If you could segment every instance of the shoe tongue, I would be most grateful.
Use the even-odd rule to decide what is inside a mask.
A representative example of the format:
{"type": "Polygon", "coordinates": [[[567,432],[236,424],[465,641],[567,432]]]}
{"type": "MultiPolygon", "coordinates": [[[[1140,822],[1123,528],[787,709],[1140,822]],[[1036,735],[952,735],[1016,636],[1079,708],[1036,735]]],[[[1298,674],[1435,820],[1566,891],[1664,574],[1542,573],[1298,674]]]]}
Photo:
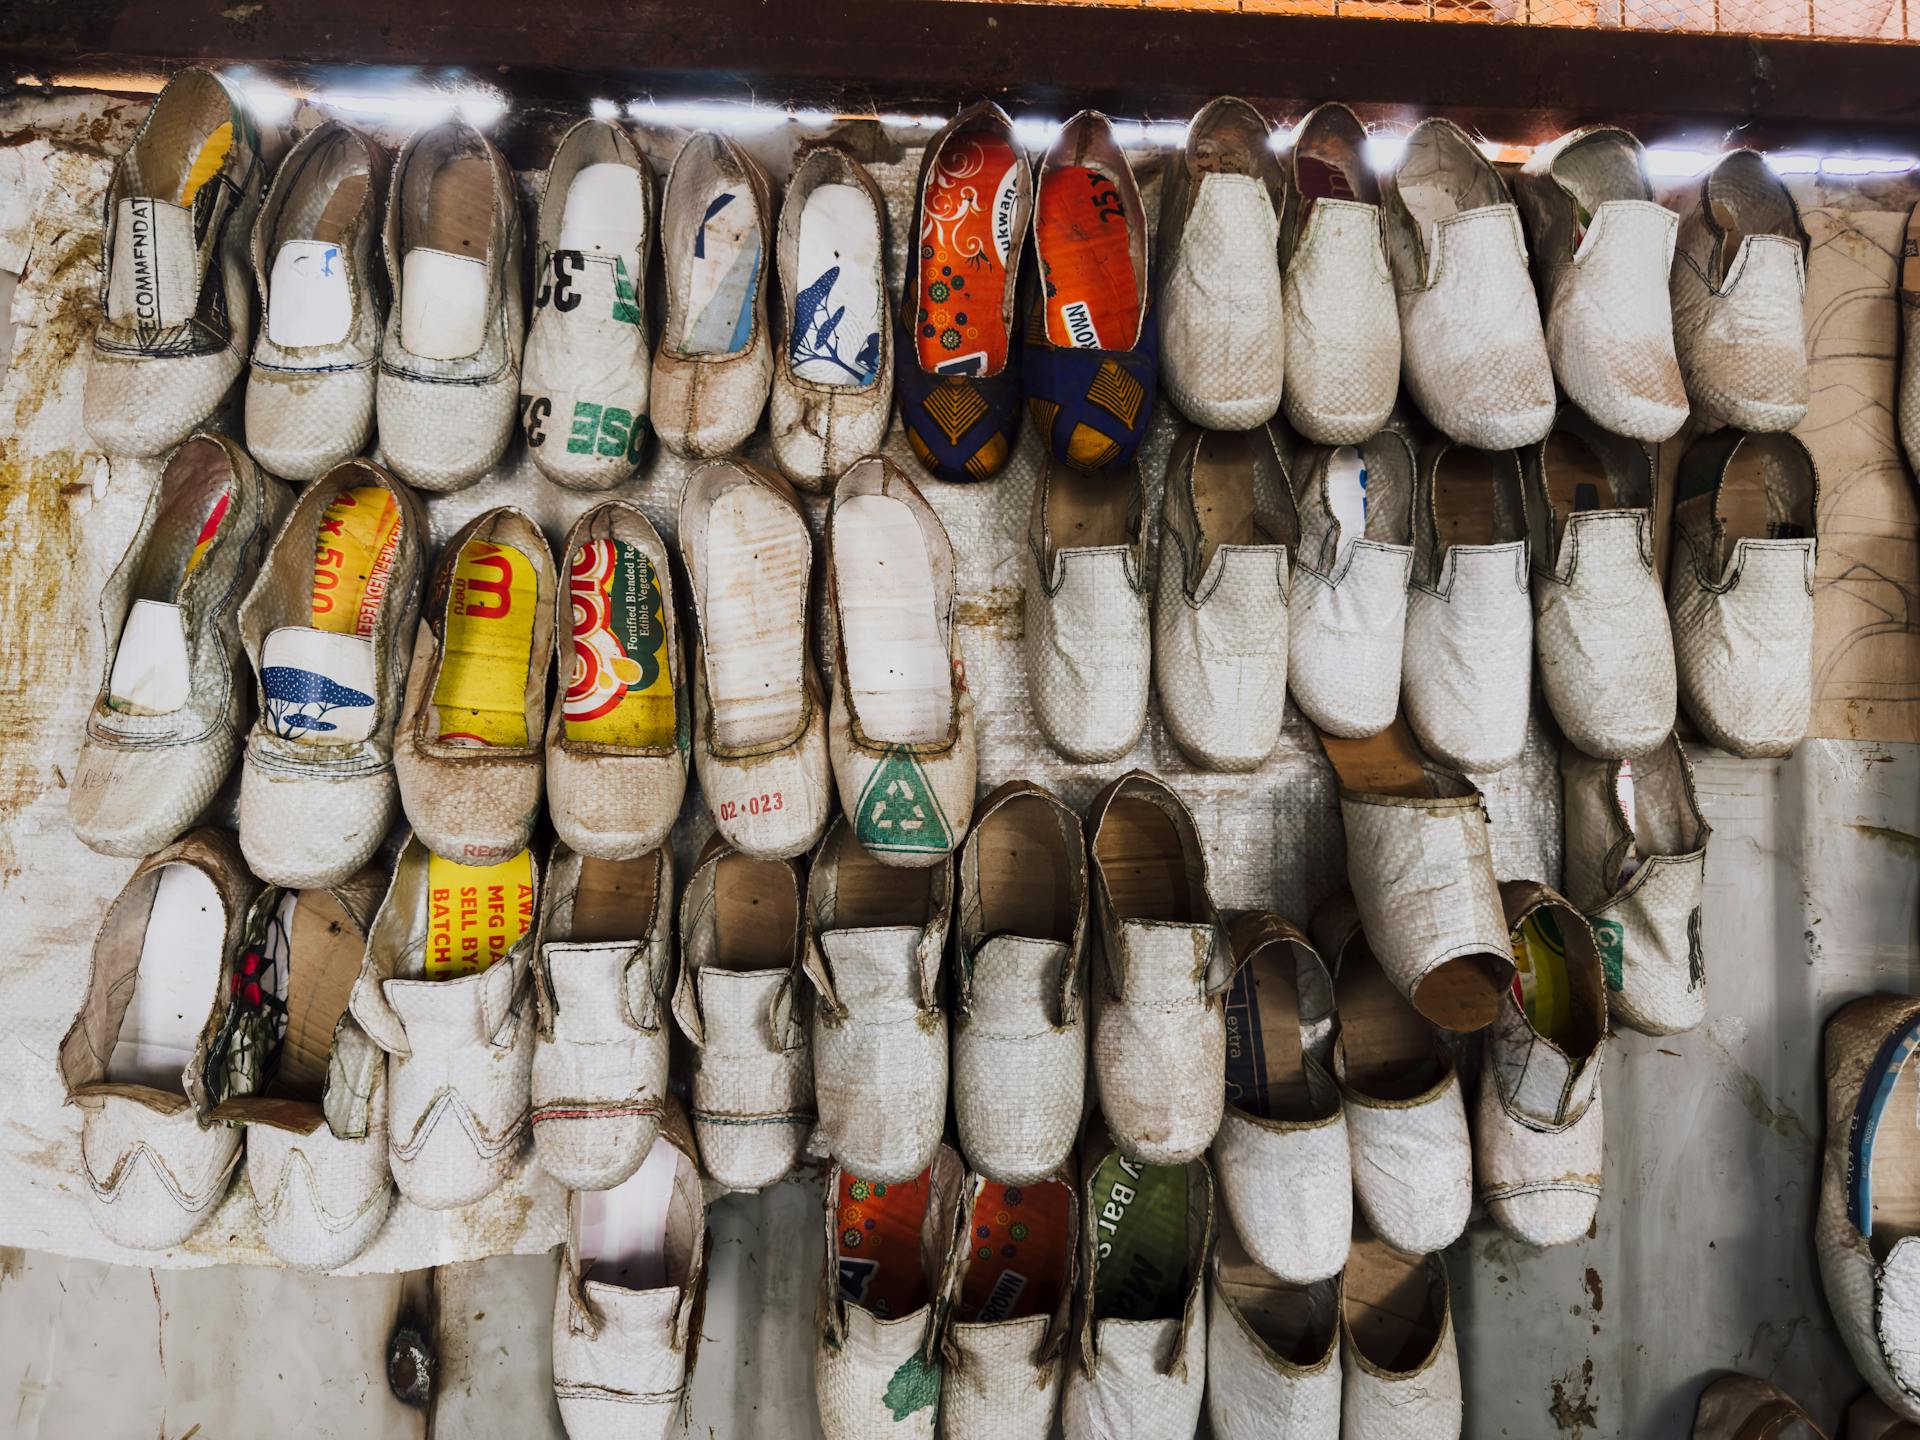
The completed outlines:
{"type": "Polygon", "coordinates": [[[108,686],[108,705],[118,712],[137,714],[169,714],[183,707],[190,693],[190,661],[183,611],[178,605],[142,599],[135,601],[121,633],[108,686]]]}
{"type": "Polygon", "coordinates": [[[346,339],[352,321],[352,301],[343,248],[338,244],[310,239],[285,240],[275,257],[270,279],[266,327],[269,340],[277,346],[294,347],[338,344],[346,339]]]}
{"type": "Polygon", "coordinates": [[[849,930],[829,930],[820,935],[820,942],[831,965],[834,988],[842,1004],[858,1001],[906,1001],[918,1007],[918,948],[923,932],[910,925],[849,930]]]}
{"type": "Polygon", "coordinates": [[[475,355],[485,340],[488,315],[488,274],[485,260],[421,247],[406,252],[403,263],[400,339],[407,350],[426,359],[453,360],[475,355]]]}
{"type": "Polygon", "coordinates": [[[631,167],[616,162],[586,165],[578,172],[568,189],[556,249],[587,252],[596,251],[633,256],[640,250],[645,235],[646,209],[643,177],[631,167]]]}
{"type": "Polygon", "coordinates": [[[1131,1003],[1196,1002],[1204,996],[1207,977],[1202,969],[1210,955],[1211,928],[1203,924],[1179,924],[1166,922],[1124,921],[1119,927],[1119,938],[1124,957],[1124,998],[1131,1003]]]}
{"type": "Polygon", "coordinates": [[[191,209],[148,197],[128,197],[119,201],[116,212],[112,263],[107,292],[107,317],[111,323],[136,326],[141,332],[157,332],[183,323],[196,313],[199,284],[199,258],[191,209]]]}
{"type": "Polygon", "coordinates": [[[270,633],[262,649],[261,679],[266,698],[265,724],[278,737],[324,744],[344,744],[366,739],[373,731],[377,693],[374,649],[371,639],[301,627],[283,627],[270,633]]]}
{"type": "Polygon", "coordinates": [[[979,944],[968,963],[971,1016],[975,1019],[988,1021],[1036,1018],[1048,1026],[1057,1022],[1061,976],[1069,946],[1060,942],[1015,935],[996,935],[979,944]]]}

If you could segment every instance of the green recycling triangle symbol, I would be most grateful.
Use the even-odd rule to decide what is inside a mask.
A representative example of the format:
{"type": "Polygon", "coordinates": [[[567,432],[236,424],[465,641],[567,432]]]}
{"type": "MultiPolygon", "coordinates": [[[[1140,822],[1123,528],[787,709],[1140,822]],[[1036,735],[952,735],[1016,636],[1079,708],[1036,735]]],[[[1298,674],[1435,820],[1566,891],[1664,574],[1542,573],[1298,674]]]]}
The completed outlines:
{"type": "Polygon", "coordinates": [[[869,851],[943,852],[953,848],[950,830],[920,762],[904,748],[889,748],[870,776],[858,804],[854,825],[856,839],[869,851]]]}

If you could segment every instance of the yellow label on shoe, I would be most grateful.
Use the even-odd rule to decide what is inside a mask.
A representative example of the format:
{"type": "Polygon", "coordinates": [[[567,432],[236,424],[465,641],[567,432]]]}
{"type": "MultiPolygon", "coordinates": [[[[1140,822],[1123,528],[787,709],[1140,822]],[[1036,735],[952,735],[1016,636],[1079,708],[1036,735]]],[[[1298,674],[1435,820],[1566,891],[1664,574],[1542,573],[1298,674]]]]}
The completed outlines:
{"type": "Polygon", "coordinates": [[[431,854],[428,861],[429,916],[423,967],[423,977],[430,980],[458,978],[478,974],[505,957],[532,928],[534,917],[533,865],[531,851],[524,850],[512,858],[492,866],[468,866],[431,854]]]}
{"type": "Polygon", "coordinates": [[[184,206],[191,206],[201,188],[219,172],[231,151],[234,141],[234,130],[231,122],[223,122],[212,131],[196,156],[181,191],[178,203],[184,206]]]}
{"type": "Polygon", "coordinates": [[[660,575],[642,550],[626,541],[598,540],[582,545],[572,558],[569,579],[573,642],[572,670],[562,711],[569,741],[652,748],[672,747],[676,737],[674,678],[671,672],[660,575]]]}
{"type": "Polygon", "coordinates": [[[1556,1041],[1565,1035],[1571,1023],[1571,995],[1567,974],[1566,941],[1550,911],[1543,909],[1534,912],[1511,932],[1510,939],[1516,971],[1514,983],[1516,997],[1537,1033],[1556,1041]]]}
{"type": "Polygon", "coordinates": [[[220,527],[230,508],[231,493],[223,490],[216,500],[202,526],[186,565],[182,578],[193,573],[217,537],[220,527]]]}
{"type": "Polygon", "coordinates": [[[362,486],[342,491],[326,508],[318,530],[311,608],[313,629],[365,638],[372,635],[397,551],[402,518],[396,496],[383,486],[362,486]]]}
{"type": "Polygon", "coordinates": [[[442,661],[432,698],[439,711],[439,739],[443,742],[476,746],[527,745],[526,694],[537,599],[537,574],[533,561],[519,549],[476,538],[464,545],[454,569],[448,601],[442,661]]]}

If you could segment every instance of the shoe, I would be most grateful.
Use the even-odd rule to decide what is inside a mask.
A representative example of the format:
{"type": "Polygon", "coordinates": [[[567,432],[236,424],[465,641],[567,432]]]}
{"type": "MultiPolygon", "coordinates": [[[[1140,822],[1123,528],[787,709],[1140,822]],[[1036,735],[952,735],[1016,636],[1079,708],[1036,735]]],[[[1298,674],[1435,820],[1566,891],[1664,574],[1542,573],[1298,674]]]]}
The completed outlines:
{"type": "Polygon", "coordinates": [[[1033,1185],[1067,1164],[1082,1120],[1087,1045],[1083,1020],[1084,966],[1088,912],[1086,843],[1079,815],[1053,793],[1027,781],[1009,781],[987,796],[959,859],[952,1082],[961,1151],[972,1169],[996,1185],[1033,1185]]]}
{"type": "Polygon", "coordinates": [[[901,419],[910,448],[922,465],[939,479],[959,483],[990,479],[1006,465],[1019,430],[1022,396],[1019,349],[1014,332],[1020,261],[1033,219],[1032,175],[1006,112],[984,100],[965,109],[928,142],[916,182],[913,232],[919,244],[909,248],[894,348],[901,419]]]}
{"type": "MultiPolygon", "coordinates": [[[[1799,1405],[1767,1381],[1738,1374],[1725,1376],[1701,1392],[1691,1432],[1692,1440],[1826,1440],[1825,1435],[1799,1405]]],[[[1850,1429],[1847,1440],[1856,1440],[1850,1429]]]]}
{"type": "Polygon", "coordinates": [[[812,1035],[820,1127],[835,1161],[874,1181],[895,1183],[925,1171],[941,1141],[947,1108],[948,1038],[941,971],[952,915],[952,871],[945,865],[900,877],[863,846],[844,818],[835,822],[813,857],[807,884],[806,971],[816,991],[812,1035]]]}
{"type": "Polygon", "coordinates": [[[1640,443],[1609,434],[1571,406],[1563,408],[1549,439],[1523,453],[1532,570],[1533,634],[1542,690],[1565,737],[1588,754],[1606,757],[1642,757],[1661,747],[1674,726],[1677,695],[1672,636],[1661,586],[1655,573],[1654,474],[1648,453],[1640,443]]]}
{"type": "Polygon", "coordinates": [[[633,477],[646,447],[651,354],[647,311],[647,279],[657,226],[653,165],[624,128],[608,121],[585,118],[567,130],[553,156],[542,193],[534,235],[536,284],[518,396],[520,419],[532,461],[554,484],[580,491],[605,491],[633,477]]]}
{"type": "Polygon", "coordinates": [[[902,1181],[882,1182],[859,1177],[836,1162],[825,1185],[826,1246],[820,1313],[823,1319],[814,1347],[814,1376],[819,1419],[826,1440],[862,1440],[881,1429],[904,1440],[933,1440],[942,1393],[941,1330],[947,1309],[943,1286],[954,1262],[959,1214],[970,1198],[962,1163],[950,1147],[940,1145],[926,1168],[902,1181]]]}
{"type": "MultiPolygon", "coordinates": [[[[1419,754],[1404,726],[1397,724],[1372,743],[1322,739],[1336,773],[1347,848],[1347,872],[1359,917],[1383,972],[1426,1020],[1451,1031],[1470,1032],[1493,1022],[1514,975],[1511,951],[1490,856],[1490,822],[1482,794],[1463,775],[1436,766],[1419,754]]],[[[1334,954],[1320,941],[1322,955],[1334,954]]]]}
{"type": "Polygon", "coordinates": [[[135,859],[159,850],[189,829],[226,780],[238,755],[246,708],[237,599],[252,582],[288,504],[285,492],[262,475],[239,446],[224,436],[203,432],[172,453],[154,486],[132,541],[100,597],[105,648],[104,681],[93,702],[68,799],[68,822],[78,838],[97,852],[135,859]]]}
{"type": "Polygon", "coordinates": [[[1343,1355],[1342,1440],[1390,1440],[1402,1436],[1431,1440],[1458,1440],[1462,1432],[1462,1385],[1446,1267],[1442,1256],[1401,1254],[1373,1237],[1356,1237],[1343,1285],[1343,1355]]]}
{"type": "Polygon", "coordinates": [[[1574,907],[1550,887],[1530,881],[1511,881],[1501,887],[1518,972],[1515,987],[1503,999],[1499,1019],[1486,1032],[1485,1063],[1474,1124],[1474,1162],[1478,1195],[1491,1218],[1514,1239],[1537,1248],[1566,1244],[1585,1237],[1594,1223],[1602,1187],[1603,1125],[1600,1083],[1609,1026],[1600,957],[1592,932],[1574,907]]]}
{"type": "Polygon", "coordinates": [[[1332,1070],[1337,1028],[1332,977],[1305,934],[1276,914],[1254,911],[1238,916],[1230,932],[1237,969],[1226,1000],[1228,1044],[1225,1112],[1213,1146],[1213,1162],[1228,1215],[1250,1259],[1273,1281],[1302,1285],[1335,1278],[1344,1265],[1351,1231],[1352,1201],[1348,1127],[1332,1070]]]}
{"type": "Polygon", "coordinates": [[[351,1000],[351,1015],[388,1057],[390,1166],[401,1195],[426,1210],[452,1210],[474,1203],[497,1189],[515,1168],[527,1135],[534,1024],[533,1005],[523,982],[534,950],[540,867],[530,851],[493,865],[462,865],[432,853],[415,837],[406,838],[391,887],[375,918],[351,1000]]]}
{"type": "Polygon", "coordinates": [[[441,492],[465,489],[499,464],[513,431],[526,329],[522,255],[524,243],[516,179],[506,159],[479,131],[457,120],[415,134],[402,148],[394,169],[386,215],[384,244],[392,301],[380,357],[377,400],[381,455],[395,474],[423,491],[441,492]]]}
{"type": "Polygon", "coordinates": [[[525,850],[540,812],[545,774],[543,738],[556,606],[554,564],[543,532],[525,512],[504,505],[484,512],[463,526],[443,546],[427,588],[396,737],[395,771],[407,820],[422,843],[439,855],[469,864],[493,863],[525,850]]]}
{"type": "Polygon", "coordinates": [[[1676,352],[1691,406],[1706,421],[1762,432],[1788,431],[1807,416],[1811,384],[1803,314],[1809,241],[1790,191],[1757,152],[1739,149],[1722,157],[1701,182],[1698,201],[1682,214],[1670,282],[1676,352]]]}
{"type": "Polygon", "coordinates": [[[1111,782],[1094,798],[1086,823],[1103,957],[1094,982],[1092,1068],[1107,1129],[1126,1155],[1151,1165],[1181,1165],[1205,1153],[1222,1121],[1225,1074],[1224,992],[1230,976],[1231,954],[1209,887],[1206,851],[1187,806],[1160,778],[1136,769],[1111,782]]]}
{"type": "MultiPolygon", "coordinates": [[[[532,976],[537,1019],[530,1084],[531,1122],[535,1157],[542,1169],[572,1191],[610,1190],[640,1169],[661,1130],[666,1104],[670,1029],[666,1014],[672,987],[674,875],[670,850],[663,847],[635,860],[609,861],[580,856],[557,843],[551,854],[532,976]]],[[[691,1156],[694,1136],[688,1129],[685,1146],[691,1156]]]]}
{"type": "Polygon", "coordinates": [[[1650,1035],[1671,1035],[1694,1029],[1707,1015],[1701,921],[1706,852],[1711,831],[1698,805],[1692,768],[1678,739],[1670,737],[1658,750],[1634,760],[1597,760],[1567,745],[1560,751],[1564,801],[1566,895],[1591,923],[1606,981],[1610,1021],[1650,1035]]]}
{"type": "Polygon", "coordinates": [[[1853,1001],[1834,1014],[1825,1025],[1826,1137],[1815,1241],[1827,1301],[1853,1362],[1880,1400],[1904,1419],[1920,1423],[1920,1325],[1907,1301],[1920,1269],[1920,1212],[1910,1177],[1915,1173],[1920,1129],[1908,1122],[1920,1101],[1920,1068],[1910,1062],[1920,1034],[1920,1002],[1908,995],[1879,994],[1853,1001]]]}
{"type": "Polygon", "coordinates": [[[999,1437],[1003,1440],[1047,1440],[1053,1433],[1063,1384],[1080,1235],[1077,1188],[1070,1168],[1019,1186],[999,1184],[978,1173],[968,1175],[947,1293],[950,1307],[942,1342],[941,1434],[956,1437],[999,1437]]]}
{"type": "Polygon", "coordinates": [[[661,231],[667,302],[666,326],[654,355],[652,379],[653,423],[665,447],[690,460],[724,455],[738,448],[755,431],[767,400],[773,362],[767,322],[766,272],[772,244],[772,197],[768,175],[748,153],[725,136],[705,131],[690,135],[676,156],[666,184],[661,231]]]}
{"type": "Polygon", "coordinates": [[[611,1189],[574,1193],[568,1203],[568,1236],[555,1295],[552,1359],[555,1397],[569,1440],[664,1440],[676,1430],[694,1361],[709,1282],[707,1208],[687,1120],[677,1101],[668,1100],[655,1138],[634,1173],[611,1189]]]}
{"type": "Polygon", "coordinates": [[[694,1049],[689,1087],[692,1124],[704,1174],[729,1190],[755,1191],[782,1180],[798,1161],[815,1125],[814,1074],[800,983],[803,900],[801,875],[795,861],[760,860],[734,851],[716,836],[708,841],[681,896],[679,912],[680,966],[672,1003],[676,1022],[694,1049]]]}
{"type": "Polygon", "coordinates": [[[1288,615],[1288,685],[1295,704],[1320,731],[1340,737],[1361,738],[1384,731],[1399,711],[1409,582],[1413,564],[1412,511],[1416,469],[1414,450],[1397,432],[1382,430],[1355,447],[1299,447],[1291,452],[1291,474],[1300,530],[1288,615]]]}
{"type": "Polygon", "coordinates": [[[1246,101],[1224,96],[1204,105],[1189,124],[1182,151],[1164,164],[1157,238],[1162,258],[1157,297],[1162,379],[1171,400],[1190,421],[1213,430],[1244,430],[1264,425],[1278,410],[1284,382],[1285,316],[1277,248],[1282,184],[1266,120],[1246,101]]]}
{"type": "Polygon", "coordinates": [[[867,170],[839,149],[824,147],[810,150],[796,168],[780,211],[777,259],[783,307],[783,333],[774,358],[770,408],[772,452],[781,472],[800,489],[825,491],[854,460],[883,448],[892,411],[893,363],[884,261],[887,251],[885,199],[867,170]]]}
{"type": "Polygon", "coordinates": [[[1499,173],[1469,137],[1450,121],[1432,117],[1414,127],[1397,167],[1380,179],[1386,244],[1398,297],[1406,385],[1425,416],[1455,444],[1496,451],[1519,448],[1542,440],[1551,427],[1557,399],[1518,211],[1499,173]]]}
{"type": "Polygon", "coordinates": [[[1030,514],[1024,606],[1024,643],[1029,701],[1039,730],[1055,751],[1070,760],[1096,764],[1114,761],[1135,747],[1145,723],[1152,654],[1140,481],[1137,469],[1092,478],[1049,460],[1045,461],[1030,514]]]}
{"type": "Polygon", "coordinates": [[[1847,1412],[1846,1440],[1920,1440],[1920,1424],[1902,1419],[1870,1392],[1853,1401],[1847,1412]]]}
{"type": "Polygon", "coordinates": [[[1029,416],[1055,460],[1091,473],[1131,462],[1151,417],[1158,380],[1158,327],[1150,317],[1149,244],[1144,208],[1132,173],[1105,115],[1084,110],[1067,122],[1039,165],[1034,215],[1034,248],[1041,281],[1024,338],[1024,380],[1029,416]]]}
{"type": "Polygon", "coordinates": [[[609,500],[584,513],[566,536],[562,556],[567,568],[569,605],[555,607],[555,649],[567,682],[563,693],[550,708],[546,736],[546,766],[549,812],[556,835],[574,852],[604,860],[635,860],[664,844],[683,804],[692,737],[687,660],[682,640],[681,605],[664,542],[644,512],[631,501],[609,500]]]}
{"type": "Polygon", "coordinates": [[[216,1062],[215,1043],[228,1027],[232,974],[238,974],[260,895],[260,885],[246,870],[230,832],[203,826],[144,860],[109,906],[95,941],[87,990],[71,1027],[61,1041],[57,1060],[67,1100],[82,1110],[80,1161],[95,1226],[108,1241],[133,1249],[162,1251],[184,1243],[222,1200],[240,1158],[242,1131],[208,1119],[227,1070],[216,1062]]]}
{"type": "Polygon", "coordinates": [[[1384,427],[1397,397],[1402,366],[1399,312],[1383,242],[1380,184],[1365,156],[1366,129],[1345,105],[1324,103],[1301,120],[1282,165],[1284,211],[1279,236],[1283,281],[1286,344],[1284,410],[1287,422],[1313,444],[1328,446],[1360,446],[1384,427]]]}
{"type": "Polygon", "coordinates": [[[1338,977],[1335,988],[1340,1028],[1332,1056],[1347,1126],[1355,1200],[1367,1230],[1395,1249],[1411,1255],[1444,1250],[1464,1233],[1473,1198],[1472,1150],[1463,1092],[1449,1052],[1432,1027],[1392,985],[1361,925],[1352,894],[1342,891],[1320,905],[1311,919],[1317,949],[1338,977]]]}
{"type": "Polygon", "coordinates": [[[827,734],[839,797],[859,844],[881,863],[905,867],[943,866],[968,829],[976,786],[977,744],[964,664],[954,653],[955,565],[953,546],[938,515],[903,471],[882,456],[872,456],[851,466],[839,480],[827,520],[828,596],[836,631],[832,649],[834,682],[827,734]]]}
{"type": "Polygon", "coordinates": [[[209,1113],[213,1122],[245,1128],[245,1169],[254,1212],[271,1252],[289,1267],[310,1272],[332,1271],[360,1256],[378,1237],[391,1207],[385,1057],[346,1011],[372,919],[388,885],[385,870],[371,864],[338,887],[300,892],[267,890],[255,909],[238,963],[228,983],[228,1010],[214,1049],[223,1079],[218,1092],[228,1096],[209,1113]]]}
{"type": "Polygon", "coordinates": [[[305,489],[276,535],[240,611],[240,634],[258,679],[257,714],[244,751],[239,815],[241,844],[252,872],[269,883],[307,890],[339,884],[371,860],[398,810],[393,748],[419,609],[429,522],[419,499],[388,472],[363,458],[339,467],[305,489]]]}
{"type": "Polygon", "coordinates": [[[1209,1301],[1206,1404],[1209,1427],[1215,1440],[1340,1440],[1342,1384],[1340,1349],[1342,1292],[1340,1276],[1303,1283],[1280,1280],[1257,1265],[1241,1247],[1231,1227],[1223,1227],[1214,1256],[1209,1301]]]}
{"type": "Polygon", "coordinates": [[[1081,1169],[1085,1190],[1078,1335],[1069,1366],[1061,1414],[1065,1440],[1148,1440],[1193,1434],[1201,1415],[1208,1345],[1204,1274],[1215,1231],[1213,1179],[1204,1158],[1162,1166],[1129,1158],[1096,1120],[1089,1123],[1081,1169]]]}
{"type": "Polygon", "coordinates": [[[1518,453],[1478,451],[1436,440],[1423,455],[1414,506],[1414,566],[1408,602],[1402,693],[1407,720],[1423,749],[1452,769],[1478,773],[1497,772],[1516,762],[1524,748],[1531,703],[1533,648],[1527,533],[1522,470],[1518,453]]]}
{"type": "Polygon", "coordinates": [[[1575,130],[1534,152],[1513,185],[1531,238],[1536,282],[1545,314],[1545,335],[1555,377],[1569,399],[1609,433],[1651,443],[1671,438],[1688,418],[1688,401],[1675,352],[1673,313],[1661,285],[1673,266],[1678,216],[1654,199],[1641,143],[1625,129],[1601,125],[1575,130]]]}
{"type": "Polygon", "coordinates": [[[157,457],[179,445],[209,421],[244,369],[254,334],[247,252],[249,234],[262,200],[265,167],[259,133],[244,102],[210,70],[191,66],[172,76],[126,150],[113,164],[106,196],[99,315],[85,387],[83,419],[92,441],[111,457],[157,457]]]}
{"type": "Polygon", "coordinates": [[[1667,593],[1680,696],[1691,719],[1714,745],[1743,758],[1787,756],[1805,733],[1811,709],[1818,474],[1811,454],[1797,436],[1753,435],[1725,428],[1694,443],[1681,462],[1675,497],[1667,593]]]}
{"type": "Polygon", "coordinates": [[[1167,732],[1190,761],[1202,769],[1245,773],[1263,765],[1278,743],[1287,692],[1287,621],[1292,581],[1289,551],[1298,543],[1299,527],[1283,466],[1265,437],[1187,427],[1181,431],[1169,459],[1162,511],[1161,550],[1154,610],[1154,682],[1167,732]]]}
{"type": "Polygon", "coordinates": [[[696,609],[698,646],[692,657],[693,761],[708,808],[728,845],[760,859],[790,859],[811,847],[825,830],[832,796],[826,703],[813,667],[809,613],[814,539],[805,514],[787,482],[744,462],[728,460],[699,466],[685,484],[678,511],[677,536],[696,609]]]}
{"type": "Polygon", "coordinates": [[[326,119],[293,148],[276,173],[252,232],[252,262],[264,321],[253,346],[245,399],[245,439],[258,463],[274,474],[303,485],[365,452],[373,436],[377,371],[386,316],[376,270],[387,163],[385,152],[368,134],[336,121],[326,119]]]}
{"type": "Polygon", "coordinates": [[[1910,470],[1920,470],[1920,204],[1916,204],[1907,219],[1897,286],[1901,330],[1900,341],[1899,382],[1896,417],[1900,440],[1910,470]]]}

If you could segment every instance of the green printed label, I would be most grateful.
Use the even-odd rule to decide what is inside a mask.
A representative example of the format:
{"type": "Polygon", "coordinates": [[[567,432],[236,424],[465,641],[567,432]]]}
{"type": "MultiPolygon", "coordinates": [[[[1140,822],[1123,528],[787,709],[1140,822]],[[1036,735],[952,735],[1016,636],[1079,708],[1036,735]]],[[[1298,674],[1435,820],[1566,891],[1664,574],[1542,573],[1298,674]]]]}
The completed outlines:
{"type": "Polygon", "coordinates": [[[860,798],[854,821],[856,839],[869,851],[944,852],[952,847],[951,833],[920,761],[904,748],[890,748],[874,770],[860,798]]]}
{"type": "Polygon", "coordinates": [[[1624,928],[1618,920],[1594,918],[1591,923],[1607,989],[1616,993],[1623,990],[1624,928]]]}

